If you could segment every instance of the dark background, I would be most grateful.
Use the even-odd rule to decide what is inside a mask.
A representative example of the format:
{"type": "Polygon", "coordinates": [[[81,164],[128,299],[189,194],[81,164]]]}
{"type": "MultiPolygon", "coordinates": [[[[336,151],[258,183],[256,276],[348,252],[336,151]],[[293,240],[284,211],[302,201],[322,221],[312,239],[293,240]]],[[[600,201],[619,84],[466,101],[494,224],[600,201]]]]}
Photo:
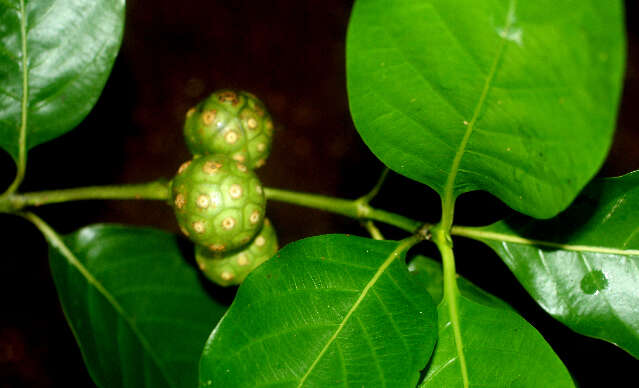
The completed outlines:
{"type": "MultiPolygon", "coordinates": [[[[265,101],[276,121],[277,131],[272,156],[258,174],[267,186],[353,198],[363,194],[373,185],[383,166],[362,143],[350,120],[345,85],[344,40],[352,1],[200,1],[130,0],[128,7],[124,42],[112,74],[94,110],[76,130],[30,152],[24,191],[65,188],[85,185],[142,182],[173,175],[180,163],[190,158],[182,138],[182,121],[186,110],[215,89],[229,87],[252,91],[265,101]]],[[[92,386],[77,347],[62,315],[48,267],[46,245],[36,229],[16,217],[0,216],[3,246],[0,288],[0,388],[92,386]]],[[[550,343],[582,387],[616,387],[636,383],[637,361],[612,345],[576,335],[548,316],[533,302],[503,264],[487,247],[473,241],[457,240],[458,270],[477,284],[511,303],[550,343]]],[[[89,223],[112,222],[156,227],[178,232],[171,210],[164,203],[148,201],[93,201],[38,208],[38,213],[61,233],[68,233],[89,223]]],[[[639,134],[637,102],[639,96],[637,30],[637,4],[631,0],[627,1],[629,60],[618,132],[610,155],[600,174],[604,176],[619,175],[639,168],[639,134]]],[[[325,213],[270,201],[267,212],[277,228],[282,245],[312,235],[337,232],[366,235],[357,222],[325,213]]],[[[440,212],[438,196],[431,190],[392,173],[387,184],[373,205],[436,223],[440,212]]],[[[459,199],[456,223],[474,225],[490,223],[507,213],[506,207],[488,194],[478,192],[464,195],[459,199]]],[[[0,156],[0,183],[6,188],[14,175],[12,160],[5,154],[0,156]]],[[[381,228],[388,239],[404,236],[393,229],[381,228]]],[[[435,249],[424,243],[421,252],[437,257],[435,249]]]]}

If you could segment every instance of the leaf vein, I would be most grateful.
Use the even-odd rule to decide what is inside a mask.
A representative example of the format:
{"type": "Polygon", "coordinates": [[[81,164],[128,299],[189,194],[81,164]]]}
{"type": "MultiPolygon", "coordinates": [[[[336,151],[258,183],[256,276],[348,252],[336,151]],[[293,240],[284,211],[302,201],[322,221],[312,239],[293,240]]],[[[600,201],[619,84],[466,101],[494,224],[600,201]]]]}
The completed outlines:
{"type": "Polygon", "coordinates": [[[382,368],[380,364],[379,357],[377,350],[371,340],[371,336],[359,317],[355,315],[355,319],[363,333],[363,337],[365,338],[367,344],[371,351],[373,360],[374,360],[375,368],[377,370],[380,381],[382,383],[381,386],[386,386],[386,379],[382,368]]]}
{"type": "Polygon", "coordinates": [[[401,243],[392,251],[384,262],[380,266],[377,272],[372,277],[362,290],[359,296],[340,323],[333,334],[328,340],[313,362],[298,383],[297,388],[301,388],[305,383],[311,373],[343,329],[350,318],[357,309],[372,288],[377,282],[382,275],[395,259],[403,252],[415,243],[411,238],[401,243]]]}

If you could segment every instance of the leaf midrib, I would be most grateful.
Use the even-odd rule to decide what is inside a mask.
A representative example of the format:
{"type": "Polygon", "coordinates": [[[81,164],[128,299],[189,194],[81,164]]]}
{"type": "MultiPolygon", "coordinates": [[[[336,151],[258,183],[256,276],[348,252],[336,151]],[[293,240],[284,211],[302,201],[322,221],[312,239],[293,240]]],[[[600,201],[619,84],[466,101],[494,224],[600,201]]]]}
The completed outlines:
{"type": "Polygon", "coordinates": [[[318,354],[306,372],[299,381],[297,388],[301,388],[304,384],[314,369],[336,339],[339,334],[343,329],[353,314],[357,309],[369,292],[389,266],[400,254],[404,252],[412,246],[418,241],[417,238],[413,237],[402,241],[388,256],[362,290],[357,299],[342,320],[331,337],[327,341],[323,348],[318,354]]]}
{"type": "MultiPolygon", "coordinates": [[[[43,228],[40,224],[40,229],[52,246],[58,250],[67,260],[70,265],[74,267],[86,279],[87,283],[94,287],[109,303],[123,319],[137,337],[140,343],[147,353],[162,375],[171,386],[177,386],[164,369],[159,357],[152,349],[149,342],[143,334],[138,329],[133,320],[126,312],[124,308],[119,304],[115,298],[88,270],[71,251],[57,233],[47,226],[43,228]]],[[[76,336],[75,329],[72,328],[76,336]]]]}
{"type": "Polygon", "coordinates": [[[27,32],[27,17],[25,7],[24,0],[20,0],[20,15],[21,13],[20,24],[21,41],[22,51],[22,75],[23,85],[22,83],[23,91],[21,101],[21,123],[19,137],[19,165],[23,165],[25,163],[26,141],[27,116],[27,111],[29,88],[28,89],[29,82],[28,71],[27,67],[28,61],[27,32]]]}
{"type": "MultiPolygon", "coordinates": [[[[507,41],[504,37],[500,37],[500,42],[497,51],[485,80],[483,88],[474,110],[471,120],[468,122],[466,130],[457,150],[450,169],[444,189],[444,203],[454,204],[454,186],[457,174],[465,151],[487,97],[489,90],[491,89],[493,80],[496,74],[499,63],[503,55],[504,49],[507,41]]],[[[507,10],[506,23],[504,29],[504,35],[508,34],[512,25],[513,20],[510,16],[513,5],[513,0],[511,0],[508,12],[507,10]]]]}
{"type": "MultiPolygon", "coordinates": [[[[471,120],[466,124],[467,126],[452,163],[450,171],[447,178],[442,199],[442,217],[440,222],[446,230],[450,229],[453,222],[455,202],[455,181],[462,159],[476,123],[484,105],[503,54],[506,43],[505,37],[509,32],[513,22],[514,0],[511,0],[506,14],[506,18],[503,36],[501,37],[497,51],[485,80],[483,88],[474,110],[471,120]]],[[[451,292],[445,292],[444,301],[448,298],[448,310],[454,334],[455,347],[459,359],[463,385],[466,388],[470,386],[463,347],[459,313],[457,303],[458,293],[454,292],[457,286],[455,284],[451,292]]],[[[444,284],[445,289],[450,289],[444,284]]]]}
{"type": "Polygon", "coordinates": [[[523,245],[535,246],[539,246],[577,252],[585,252],[617,255],[624,256],[639,256],[639,250],[633,249],[621,249],[595,246],[558,243],[550,241],[531,239],[511,234],[487,231],[471,227],[454,226],[452,230],[452,234],[481,240],[499,241],[523,245]]]}

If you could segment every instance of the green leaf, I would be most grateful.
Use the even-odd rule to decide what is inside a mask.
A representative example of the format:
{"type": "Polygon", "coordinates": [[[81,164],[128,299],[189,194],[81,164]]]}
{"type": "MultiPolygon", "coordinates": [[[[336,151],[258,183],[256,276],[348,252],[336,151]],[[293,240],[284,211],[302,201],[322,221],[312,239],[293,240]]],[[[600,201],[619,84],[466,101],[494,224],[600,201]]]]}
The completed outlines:
{"type": "Polygon", "coordinates": [[[213,332],[205,348],[200,365],[200,386],[226,387],[377,387],[415,387],[421,370],[428,361],[436,340],[436,310],[431,298],[410,276],[402,259],[408,242],[379,241],[344,235],[326,235],[306,239],[289,245],[251,274],[240,288],[234,303],[213,332]]]}
{"type": "Polygon", "coordinates": [[[157,230],[117,226],[96,225],[84,228],[52,244],[50,262],[53,276],[62,306],[82,352],[87,367],[96,384],[101,388],[122,387],[138,388],[143,387],[178,387],[191,388],[196,386],[199,355],[211,330],[226,311],[226,306],[215,300],[204,290],[196,269],[189,265],[182,256],[175,236],[157,230]]]}
{"type": "Polygon", "coordinates": [[[439,326],[439,339],[432,359],[420,388],[441,387],[451,388],[460,387],[474,387],[497,388],[511,387],[528,388],[551,387],[555,388],[574,387],[570,374],[552,349],[538,332],[521,317],[511,310],[489,307],[459,296],[457,300],[463,348],[467,369],[467,381],[462,376],[458,354],[449,313],[448,303],[445,299],[438,308],[439,326]]]}
{"type": "Polygon", "coordinates": [[[72,129],[86,116],[97,100],[109,74],[121,42],[124,20],[124,0],[0,0],[0,146],[7,151],[18,161],[22,143],[28,149],[54,138],[72,129]]]}
{"type": "Polygon", "coordinates": [[[551,220],[540,221],[524,217],[517,217],[482,228],[461,228],[457,234],[481,240],[494,249],[536,301],[550,314],[578,333],[612,342],[639,359],[639,259],[639,171],[617,178],[611,178],[593,182],[566,212],[551,220]]]}
{"type": "Polygon", "coordinates": [[[625,57],[622,2],[618,0],[540,0],[536,1],[496,0],[483,1],[469,0],[358,0],[353,9],[347,40],[347,76],[350,107],[355,125],[366,144],[387,166],[401,174],[430,186],[450,203],[459,194],[474,190],[487,190],[520,212],[539,218],[550,218],[567,207],[600,167],[610,146],[620,94],[625,57]]]}
{"type": "MultiPolygon", "coordinates": [[[[481,289],[462,277],[457,277],[457,284],[461,294],[457,299],[464,355],[468,372],[469,386],[494,387],[573,387],[572,382],[564,366],[538,332],[521,317],[515,313],[507,303],[481,289]]],[[[433,295],[435,301],[440,303],[438,310],[439,322],[439,339],[431,362],[428,367],[425,379],[420,387],[460,387],[464,386],[456,348],[452,324],[449,318],[449,307],[447,302],[441,302],[443,298],[443,276],[440,263],[422,256],[416,256],[409,264],[409,271],[419,283],[433,295]]]]}
{"type": "MultiPolygon", "coordinates": [[[[408,268],[409,271],[422,287],[426,289],[432,297],[435,303],[439,304],[443,298],[443,286],[444,282],[441,264],[429,258],[422,256],[417,256],[410,261],[408,268]]],[[[478,287],[463,277],[457,277],[457,285],[462,295],[473,302],[491,307],[502,308],[511,310],[512,309],[507,303],[478,287]]]]}

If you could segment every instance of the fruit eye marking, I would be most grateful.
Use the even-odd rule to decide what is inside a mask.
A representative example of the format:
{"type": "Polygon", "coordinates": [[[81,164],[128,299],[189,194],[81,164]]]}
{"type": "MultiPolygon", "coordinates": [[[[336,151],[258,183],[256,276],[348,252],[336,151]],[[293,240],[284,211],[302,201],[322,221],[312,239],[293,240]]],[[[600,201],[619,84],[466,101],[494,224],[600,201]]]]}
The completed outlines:
{"type": "Polygon", "coordinates": [[[263,143],[259,143],[257,146],[257,150],[261,152],[265,150],[266,149],[266,145],[263,143]]]}
{"type": "Polygon", "coordinates": [[[189,236],[189,232],[182,226],[180,226],[180,229],[183,234],[188,237],[189,236]]]}
{"type": "Polygon", "coordinates": [[[195,108],[191,108],[187,111],[186,116],[187,118],[191,117],[195,112],[196,110],[195,108]]]}
{"type": "Polygon", "coordinates": [[[257,185],[255,189],[257,190],[255,191],[259,194],[262,194],[263,191],[262,186],[258,185],[257,185]]]}
{"type": "Polygon", "coordinates": [[[178,170],[178,174],[180,174],[184,172],[189,166],[191,163],[191,161],[187,161],[180,166],[178,170]]]}
{"type": "Polygon", "coordinates": [[[246,165],[245,165],[241,163],[237,163],[236,166],[239,171],[244,172],[248,171],[248,169],[247,169],[246,165]]]}
{"type": "Polygon", "coordinates": [[[213,244],[209,246],[209,248],[210,250],[216,252],[221,252],[225,250],[225,246],[220,244],[213,244]]]}
{"type": "Polygon", "coordinates": [[[211,175],[217,173],[222,166],[222,165],[223,164],[215,162],[209,161],[204,164],[202,168],[204,173],[211,175]]]}
{"type": "Polygon", "coordinates": [[[217,111],[213,110],[209,110],[209,111],[204,112],[202,116],[202,121],[203,119],[204,124],[208,125],[212,123],[215,120],[217,111]]]}
{"type": "Polygon", "coordinates": [[[175,198],[175,205],[178,209],[182,209],[184,207],[185,203],[185,199],[183,194],[181,193],[179,193],[175,198]]]}
{"type": "Polygon", "coordinates": [[[236,105],[238,104],[238,100],[237,96],[234,92],[230,91],[222,92],[219,96],[219,100],[222,102],[230,101],[232,105],[236,105]]]}
{"type": "Polygon", "coordinates": [[[220,274],[222,275],[220,275],[223,280],[228,281],[232,280],[234,277],[233,273],[232,273],[228,271],[225,271],[220,274]]]}
{"type": "Polygon", "coordinates": [[[224,219],[222,223],[222,227],[227,230],[233,229],[236,223],[235,219],[231,217],[228,217],[224,219]]]}
{"type": "Polygon", "coordinates": [[[248,119],[247,124],[250,129],[255,129],[257,126],[257,121],[256,119],[251,117],[251,118],[248,119]]]}
{"type": "Polygon", "coordinates": [[[203,194],[199,196],[198,197],[196,201],[198,207],[205,209],[209,206],[209,197],[206,195],[203,194]]]}
{"type": "Polygon", "coordinates": [[[257,211],[253,211],[250,216],[249,219],[252,224],[255,224],[259,222],[260,218],[260,212],[256,210],[257,211]]]}
{"type": "Polygon", "coordinates": [[[265,164],[265,160],[263,159],[258,160],[255,164],[256,168],[258,168],[264,165],[265,164]]]}
{"type": "Polygon", "coordinates": [[[235,131],[231,131],[227,133],[224,138],[227,143],[232,144],[236,143],[239,137],[237,133],[235,131]]]}
{"type": "Polygon", "coordinates": [[[204,233],[205,231],[205,226],[203,222],[201,221],[196,221],[192,223],[193,230],[197,233],[204,233]]]}
{"type": "Polygon", "coordinates": [[[255,244],[260,247],[264,246],[266,242],[265,238],[262,236],[258,236],[255,241],[255,244]]]}
{"type": "Polygon", "coordinates": [[[235,153],[232,158],[236,161],[243,163],[245,160],[245,156],[240,153],[235,153]]]}
{"type": "Polygon", "coordinates": [[[247,265],[248,263],[248,259],[245,253],[240,253],[237,260],[238,265],[243,266],[247,265]]]}
{"type": "Polygon", "coordinates": [[[229,189],[229,194],[232,198],[237,199],[241,197],[242,195],[242,187],[238,184],[233,184],[229,189]]]}

